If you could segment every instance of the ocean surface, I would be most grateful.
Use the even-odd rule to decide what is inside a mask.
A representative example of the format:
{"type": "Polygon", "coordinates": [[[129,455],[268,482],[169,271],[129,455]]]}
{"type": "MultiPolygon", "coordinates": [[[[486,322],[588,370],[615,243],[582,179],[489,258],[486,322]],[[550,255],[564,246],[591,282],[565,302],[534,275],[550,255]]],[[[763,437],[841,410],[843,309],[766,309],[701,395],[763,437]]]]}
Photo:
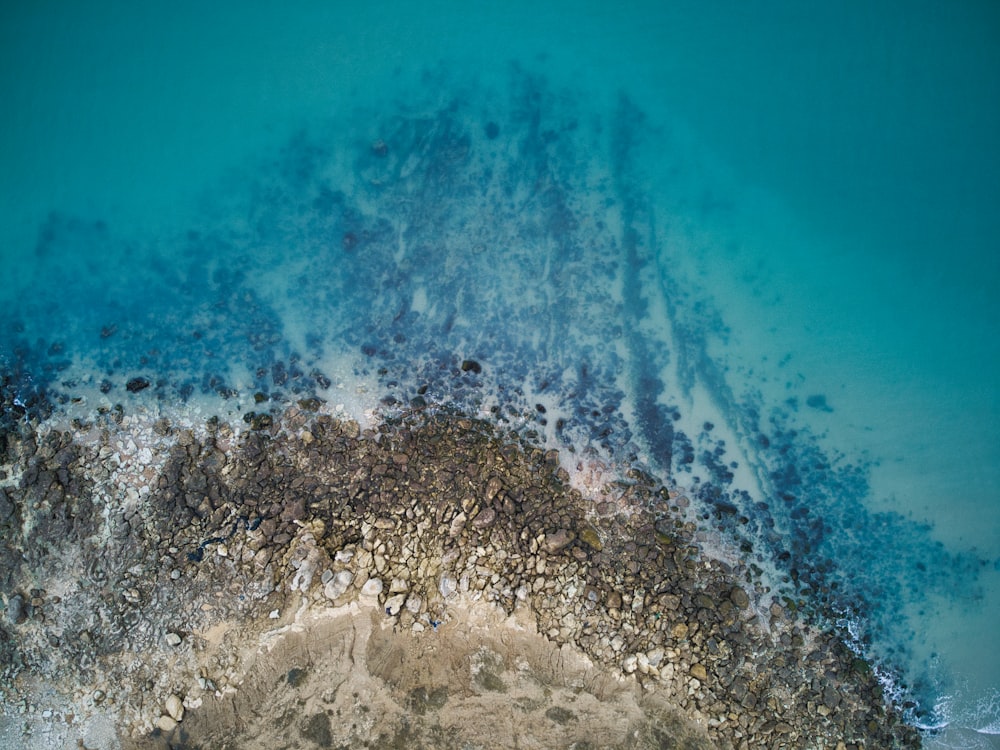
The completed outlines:
{"type": "Polygon", "coordinates": [[[4,4],[0,16],[0,375],[23,409],[4,418],[46,417],[45,403],[85,411],[117,404],[238,419],[255,408],[254,393],[293,398],[308,392],[361,411],[440,401],[486,416],[561,449],[568,463],[641,466],[685,489],[706,544],[740,550],[783,597],[833,613],[934,748],[1000,748],[1000,57],[1000,6],[989,2],[856,2],[812,4],[785,2],[489,3],[188,2],[4,4]],[[126,383],[138,376],[152,386],[133,394],[126,383]]]}

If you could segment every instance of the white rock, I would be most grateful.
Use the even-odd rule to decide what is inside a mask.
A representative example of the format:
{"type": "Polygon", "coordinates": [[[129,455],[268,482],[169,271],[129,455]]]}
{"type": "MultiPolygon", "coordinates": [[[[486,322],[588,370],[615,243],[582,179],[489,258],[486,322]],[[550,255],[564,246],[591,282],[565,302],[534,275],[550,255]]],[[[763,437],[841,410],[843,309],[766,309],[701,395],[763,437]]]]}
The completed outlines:
{"type": "Polygon", "coordinates": [[[361,592],[362,596],[377,597],[382,591],[384,586],[380,578],[371,578],[363,585],[361,592]]]}
{"type": "Polygon", "coordinates": [[[274,609],[268,614],[269,619],[278,619],[280,615],[280,613],[278,609],[274,609]]]}
{"type": "Polygon", "coordinates": [[[344,594],[353,582],[354,576],[352,572],[348,570],[344,570],[337,573],[326,585],[323,592],[328,599],[335,600],[344,594]]]}
{"type": "Polygon", "coordinates": [[[184,713],[184,708],[180,698],[175,695],[171,695],[166,699],[165,706],[167,712],[175,721],[179,722],[183,719],[184,713]]]}
{"type": "Polygon", "coordinates": [[[641,652],[635,655],[638,670],[643,674],[649,674],[649,663],[648,658],[645,653],[641,652]]]}
{"type": "Polygon", "coordinates": [[[354,550],[340,550],[335,555],[335,561],[338,563],[344,563],[342,564],[350,563],[354,556],[354,550]]]}
{"type": "Polygon", "coordinates": [[[290,584],[290,589],[293,591],[299,590],[306,593],[311,585],[316,567],[315,561],[311,556],[300,562],[298,569],[290,584]]]}
{"type": "Polygon", "coordinates": [[[447,599],[457,591],[458,587],[458,582],[455,578],[443,573],[439,580],[439,591],[443,598],[447,599]]]}
{"type": "Polygon", "coordinates": [[[622,668],[625,673],[630,674],[636,671],[637,665],[637,658],[635,654],[631,654],[624,659],[622,668]]]}
{"type": "Polygon", "coordinates": [[[664,657],[665,653],[664,649],[657,647],[647,652],[646,655],[648,662],[651,667],[659,668],[660,665],[664,657]]]}
{"type": "Polygon", "coordinates": [[[170,647],[176,647],[180,645],[183,639],[176,633],[168,632],[165,637],[166,642],[170,647]]]}
{"type": "Polygon", "coordinates": [[[392,616],[398,615],[406,599],[406,594],[398,594],[387,599],[385,606],[388,613],[392,616]]]}
{"type": "Polygon", "coordinates": [[[422,600],[420,596],[416,595],[410,595],[407,599],[405,605],[408,611],[415,615],[419,614],[422,604],[422,600]]]}
{"type": "Polygon", "coordinates": [[[171,732],[177,727],[177,722],[172,717],[165,715],[161,715],[154,723],[155,727],[164,732],[171,732]]]}

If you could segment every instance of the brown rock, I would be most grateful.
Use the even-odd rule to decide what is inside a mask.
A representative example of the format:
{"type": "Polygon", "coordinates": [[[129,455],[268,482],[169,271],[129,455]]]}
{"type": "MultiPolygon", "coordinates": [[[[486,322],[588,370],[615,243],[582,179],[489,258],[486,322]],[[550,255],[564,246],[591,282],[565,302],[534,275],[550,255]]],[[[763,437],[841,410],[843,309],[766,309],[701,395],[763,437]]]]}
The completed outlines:
{"type": "Polygon", "coordinates": [[[574,539],[574,534],[570,531],[566,529],[561,529],[553,534],[547,535],[542,545],[544,550],[550,554],[556,553],[566,548],[574,539]]]}
{"type": "Polygon", "coordinates": [[[579,533],[579,539],[592,549],[599,552],[604,548],[597,532],[594,528],[588,525],[583,527],[579,533]]]}
{"type": "Polygon", "coordinates": [[[736,586],[730,591],[730,601],[737,607],[742,610],[744,610],[748,608],[750,604],[749,598],[743,588],[736,586]]]}
{"type": "Polygon", "coordinates": [[[475,527],[480,529],[489,527],[495,522],[497,514],[493,508],[487,508],[482,511],[473,519],[472,524],[475,527]]]}

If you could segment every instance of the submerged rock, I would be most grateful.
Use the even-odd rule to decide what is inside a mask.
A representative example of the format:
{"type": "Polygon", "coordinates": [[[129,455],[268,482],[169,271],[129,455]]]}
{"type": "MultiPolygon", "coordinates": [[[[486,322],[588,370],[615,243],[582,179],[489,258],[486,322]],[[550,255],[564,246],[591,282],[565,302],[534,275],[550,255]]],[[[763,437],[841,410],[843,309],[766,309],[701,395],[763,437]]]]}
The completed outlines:
{"type": "Polygon", "coordinates": [[[126,386],[127,391],[131,393],[137,393],[149,387],[151,384],[149,380],[143,377],[134,377],[127,381],[126,386]]]}
{"type": "Polygon", "coordinates": [[[24,622],[26,618],[25,604],[24,599],[21,595],[15,595],[10,597],[7,603],[6,612],[8,622],[13,625],[18,625],[24,622]]]}

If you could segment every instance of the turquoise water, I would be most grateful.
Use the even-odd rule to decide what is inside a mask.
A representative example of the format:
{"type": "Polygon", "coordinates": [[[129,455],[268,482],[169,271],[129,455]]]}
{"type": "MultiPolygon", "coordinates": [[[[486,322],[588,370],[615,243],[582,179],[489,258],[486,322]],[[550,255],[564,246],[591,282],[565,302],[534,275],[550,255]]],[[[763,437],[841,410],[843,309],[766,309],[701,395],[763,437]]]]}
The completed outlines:
{"type": "Polygon", "coordinates": [[[128,402],[125,380],[142,374],[163,409],[250,410],[253,391],[318,392],[333,401],[357,393],[388,408],[419,394],[493,415],[586,457],[641,462],[688,487],[706,527],[743,536],[762,566],[777,560],[776,586],[835,608],[923,727],[931,747],[995,747],[1000,725],[1000,415],[997,287],[1000,280],[1000,13],[988,3],[855,3],[807,8],[798,3],[593,7],[576,4],[452,4],[352,7],[316,2],[291,11],[266,4],[91,4],[86,10],[53,3],[0,11],[0,256],[0,359],[8,387],[28,409],[43,390],[52,401],[128,402]],[[482,373],[461,371],[465,358],[482,363],[482,373]]]}

